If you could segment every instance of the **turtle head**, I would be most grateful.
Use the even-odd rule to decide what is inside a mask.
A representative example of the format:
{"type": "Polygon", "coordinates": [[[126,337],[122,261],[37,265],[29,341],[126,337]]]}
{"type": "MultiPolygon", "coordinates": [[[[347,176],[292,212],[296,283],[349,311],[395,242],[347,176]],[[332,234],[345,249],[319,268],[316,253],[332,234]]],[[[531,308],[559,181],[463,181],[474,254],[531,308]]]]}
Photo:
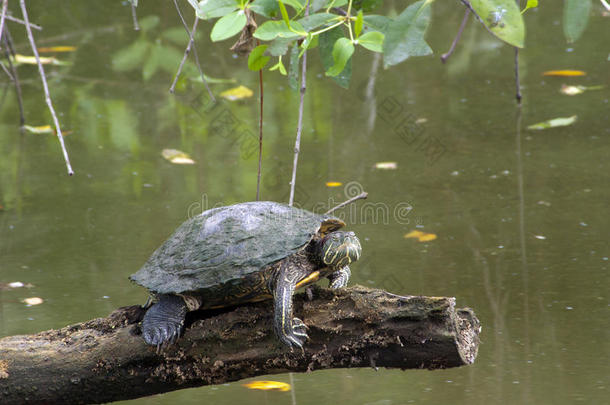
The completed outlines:
{"type": "Polygon", "coordinates": [[[321,240],[320,245],[321,250],[320,253],[321,258],[324,264],[332,268],[340,269],[359,259],[361,252],[361,246],[359,241],[353,232],[337,231],[328,234],[321,240]]]}

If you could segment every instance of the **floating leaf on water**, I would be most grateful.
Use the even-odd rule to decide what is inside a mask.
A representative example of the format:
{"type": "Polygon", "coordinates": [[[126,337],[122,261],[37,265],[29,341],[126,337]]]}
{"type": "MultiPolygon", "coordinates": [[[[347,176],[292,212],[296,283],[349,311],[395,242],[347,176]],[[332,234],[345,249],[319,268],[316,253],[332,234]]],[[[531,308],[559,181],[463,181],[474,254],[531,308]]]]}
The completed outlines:
{"type": "Polygon", "coordinates": [[[249,389],[262,390],[269,391],[267,390],[276,391],[283,391],[283,392],[291,390],[291,385],[283,382],[271,381],[254,381],[243,385],[249,389]]]}
{"type": "Polygon", "coordinates": [[[437,239],[437,235],[433,233],[429,233],[420,231],[418,230],[414,230],[404,235],[404,238],[412,238],[416,239],[420,242],[426,242],[431,241],[437,239]]]}
{"type": "Polygon", "coordinates": [[[576,115],[569,117],[561,117],[552,119],[534,124],[527,127],[527,129],[534,130],[541,130],[545,129],[571,125],[577,120],[577,116],[576,115]]]}
{"type": "Polygon", "coordinates": [[[570,86],[563,84],[560,91],[561,93],[572,96],[573,95],[581,94],[585,91],[583,86],[570,86]]]}
{"type": "MultiPolygon", "coordinates": [[[[28,56],[17,54],[15,54],[14,59],[14,64],[25,64],[36,65],[37,63],[35,56],[28,56]]],[[[39,57],[41,64],[46,65],[55,65],[59,66],[66,65],[70,65],[70,62],[59,61],[56,57],[39,57]]]]}
{"type": "Polygon", "coordinates": [[[535,238],[541,240],[545,240],[546,238],[545,236],[541,235],[534,235],[535,238]]]}
{"type": "Polygon", "coordinates": [[[563,84],[562,85],[560,92],[567,95],[571,95],[569,96],[580,94],[586,91],[597,90],[603,89],[605,86],[601,85],[591,86],[584,86],[580,85],[576,86],[571,86],[563,84]]]}
{"type": "Polygon", "coordinates": [[[195,164],[195,161],[186,153],[179,150],[173,149],[165,149],[162,151],[162,155],[165,159],[174,164],[195,164]]]}
{"type": "Polygon", "coordinates": [[[23,125],[23,129],[32,134],[54,134],[54,131],[51,125],[35,126],[23,125]]]}
{"type": "Polygon", "coordinates": [[[343,183],[341,182],[337,182],[329,181],[331,182],[326,182],[326,186],[329,187],[338,187],[342,186],[343,183]]]}
{"type": "Polygon", "coordinates": [[[12,282],[8,283],[8,287],[11,288],[18,288],[25,287],[25,284],[21,282],[17,281],[16,282],[12,282]]]}
{"type": "Polygon", "coordinates": [[[374,167],[377,169],[382,170],[396,170],[397,168],[397,163],[395,162],[377,162],[374,167]]]}
{"type": "Polygon", "coordinates": [[[39,53],[43,53],[62,52],[71,52],[76,51],[77,47],[73,46],[55,46],[51,47],[39,47],[38,50],[39,53]]]}
{"type": "Polygon", "coordinates": [[[41,298],[37,297],[29,297],[31,298],[26,298],[21,301],[28,306],[40,305],[45,301],[41,298]]]}
{"type": "Polygon", "coordinates": [[[417,125],[423,124],[428,122],[428,119],[423,117],[421,118],[416,119],[415,124],[419,124],[417,125]]]}
{"type": "Polygon", "coordinates": [[[543,76],[553,76],[566,77],[585,76],[586,72],[578,70],[550,70],[552,71],[547,71],[543,72],[543,76]]]}
{"type": "Polygon", "coordinates": [[[242,85],[232,88],[227,90],[220,93],[220,96],[228,100],[233,101],[251,97],[253,96],[253,91],[246,87],[242,85]]]}

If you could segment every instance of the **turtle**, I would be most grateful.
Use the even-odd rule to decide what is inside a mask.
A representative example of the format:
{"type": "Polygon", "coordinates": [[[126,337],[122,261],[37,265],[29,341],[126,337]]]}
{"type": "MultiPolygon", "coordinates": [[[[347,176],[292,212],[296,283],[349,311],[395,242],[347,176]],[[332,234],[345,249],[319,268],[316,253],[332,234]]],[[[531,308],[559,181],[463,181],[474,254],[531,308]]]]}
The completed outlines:
{"type": "Polygon", "coordinates": [[[361,256],[361,245],[354,232],[339,230],[346,225],[341,219],[328,215],[322,215],[276,202],[266,201],[255,201],[213,208],[187,220],[157,249],[137,272],[129,277],[132,281],[148,289],[150,294],[141,328],[144,341],[158,349],[163,345],[175,343],[183,331],[187,311],[228,307],[270,299],[274,300],[273,319],[274,331],[281,342],[291,348],[301,348],[307,339],[306,326],[299,318],[293,316],[292,297],[296,289],[311,284],[322,278],[328,278],[330,288],[346,287],[351,274],[349,265],[361,256]]]}

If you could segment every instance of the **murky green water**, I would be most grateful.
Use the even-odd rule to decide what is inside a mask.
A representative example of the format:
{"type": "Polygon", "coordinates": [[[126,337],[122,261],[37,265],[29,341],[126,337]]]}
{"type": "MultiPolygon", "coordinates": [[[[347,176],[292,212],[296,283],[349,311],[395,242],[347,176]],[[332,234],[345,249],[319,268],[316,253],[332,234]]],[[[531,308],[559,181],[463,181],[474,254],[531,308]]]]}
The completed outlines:
{"type": "MultiPolygon", "coordinates": [[[[368,210],[345,211],[351,228],[361,237],[365,257],[353,267],[353,282],[388,289],[395,293],[457,296],[459,305],[473,307],[484,326],[478,360],[470,367],[435,372],[355,369],[292,374],[296,404],[512,403],[607,403],[610,371],[608,203],[610,199],[610,122],[608,89],[570,97],[558,93],[561,83],[609,86],[607,51],[601,38],[607,38],[608,22],[597,9],[584,36],[575,45],[564,44],[560,9],[548,6],[527,16],[528,42],[521,60],[525,102],[520,117],[513,102],[513,52],[470,22],[455,56],[443,67],[436,56],[418,59],[376,74],[371,54],[356,54],[352,89],[345,92],[320,75],[318,56],[311,56],[304,131],[296,194],[297,203],[307,208],[336,203],[362,187],[370,193],[368,210]],[[538,132],[524,130],[527,125],[554,117],[579,115],[574,126],[538,132]],[[541,71],[562,68],[583,69],[589,74],[579,79],[542,78],[541,71]],[[437,240],[423,244],[402,236],[415,228],[439,235],[437,240]],[[396,161],[399,169],[388,172],[372,168],[379,161],[396,161]],[[326,188],[326,181],[341,181],[346,187],[326,188]],[[375,77],[374,92],[366,92],[370,78],[375,77]]],[[[130,11],[118,2],[77,4],[68,6],[32,4],[31,18],[45,27],[38,45],[75,45],[79,51],[58,56],[73,66],[48,68],[53,99],[67,135],[66,140],[76,175],[68,179],[56,139],[49,136],[19,134],[17,105],[12,89],[0,90],[0,281],[32,283],[33,288],[0,291],[0,336],[35,332],[106,315],[116,307],[144,302],[147,293],[126,279],[187,216],[215,204],[254,200],[256,187],[256,159],[251,138],[257,129],[257,100],[209,106],[203,89],[196,83],[181,81],[177,97],[167,92],[183,48],[167,39],[179,24],[171,7],[143,4],[139,16],[159,15],[159,24],[143,34],[132,31],[130,11]],[[141,69],[117,72],[112,57],[135,42],[150,42],[160,56],[160,71],[144,82],[141,69]],[[164,147],[185,150],[198,162],[193,166],[173,166],[159,155],[164,147]],[[27,307],[19,300],[36,296],[45,299],[42,305],[27,307]],[[226,117],[236,123],[229,131],[226,117]]],[[[265,73],[265,141],[262,198],[287,202],[298,100],[280,75],[265,73]]],[[[253,392],[235,383],[182,391],[133,401],[139,403],[293,404],[291,393],[253,392]]],[[[245,61],[228,55],[228,42],[212,45],[201,39],[199,51],[207,75],[232,79],[257,91],[257,75],[244,69],[245,61]]],[[[429,42],[438,55],[447,49],[462,18],[457,6],[436,4],[429,42]]],[[[51,123],[34,67],[20,66],[28,124],[40,125],[51,123]]],[[[20,53],[27,53],[26,42],[16,27],[13,32],[20,53]]],[[[216,95],[232,85],[213,85],[216,95]]],[[[289,374],[272,377],[290,383],[289,374]]]]}

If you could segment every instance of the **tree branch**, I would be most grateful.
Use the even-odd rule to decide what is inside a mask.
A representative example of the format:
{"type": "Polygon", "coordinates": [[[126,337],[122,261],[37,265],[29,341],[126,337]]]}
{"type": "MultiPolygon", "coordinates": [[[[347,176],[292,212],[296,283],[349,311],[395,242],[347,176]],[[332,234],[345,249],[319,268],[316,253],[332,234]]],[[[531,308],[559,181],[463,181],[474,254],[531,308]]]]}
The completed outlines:
{"type": "Polygon", "coordinates": [[[53,106],[45,76],[44,69],[40,59],[31,29],[25,4],[25,0],[20,0],[21,9],[25,22],[25,26],[28,38],[37,63],[42,82],[45,95],[45,100],[53,118],[57,136],[62,150],[68,173],[71,177],[74,174],[64,142],[59,122],[53,106]]]}
{"type": "Polygon", "coordinates": [[[0,400],[5,405],[31,403],[98,403],[134,398],[191,387],[230,382],[259,375],[336,368],[360,367],[415,368],[437,369],[471,364],[477,356],[480,326],[475,314],[469,309],[455,309],[455,298],[437,297],[399,296],[383,291],[356,286],[350,288],[333,290],[314,287],[310,299],[303,293],[294,297],[295,312],[308,326],[309,338],[303,352],[290,350],[279,343],[272,329],[273,302],[265,301],[231,309],[189,313],[186,332],[176,344],[156,353],[156,349],[143,343],[137,324],[144,313],[140,306],[124,307],[103,318],[33,335],[0,338],[0,400]]]}

